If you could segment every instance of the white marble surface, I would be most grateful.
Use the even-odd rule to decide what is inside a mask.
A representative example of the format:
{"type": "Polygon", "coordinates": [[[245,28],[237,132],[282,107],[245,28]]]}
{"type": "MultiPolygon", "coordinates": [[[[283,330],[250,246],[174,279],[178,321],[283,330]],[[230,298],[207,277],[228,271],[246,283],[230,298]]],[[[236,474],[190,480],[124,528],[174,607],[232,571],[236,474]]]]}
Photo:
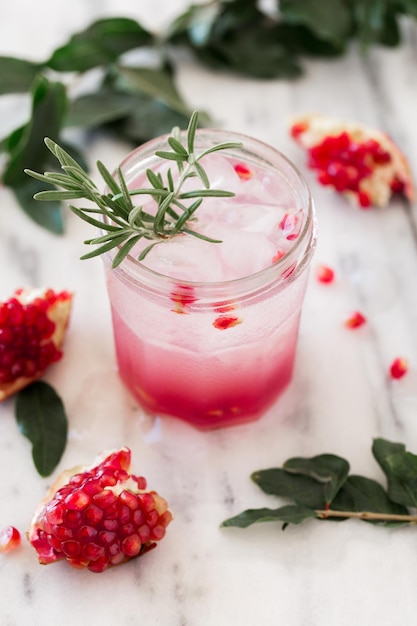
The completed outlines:
{"type": "MultiPolygon", "coordinates": [[[[293,114],[315,111],[364,122],[386,130],[402,145],[417,178],[417,24],[404,23],[404,45],[396,50],[376,49],[364,60],[353,46],[348,56],[335,61],[309,62],[307,75],[297,82],[253,80],[215,73],[184,59],[179,69],[179,84],[194,107],[207,109],[222,127],[251,134],[280,148],[302,168],[310,183],[317,207],[320,236],[314,263],[326,263],[336,268],[337,282],[324,287],[311,276],[302,319],[295,380],[279,404],[257,423],[205,434],[175,420],[147,419],[120,383],[116,371],[108,305],[100,260],[78,261],[89,228],[68,214],[66,235],[60,238],[46,233],[27,219],[7,189],[0,189],[0,297],[6,297],[17,286],[30,284],[72,289],[76,295],[64,360],[49,370],[45,378],[61,393],[71,422],[68,446],[56,474],[63,468],[91,461],[99,451],[128,444],[132,448],[134,469],[168,499],[175,517],[162,544],[147,556],[99,575],[73,570],[63,563],[41,567],[28,543],[0,560],[0,622],[2,626],[108,624],[159,626],[221,626],[234,623],[244,626],[392,625],[415,624],[417,609],[417,530],[409,529],[386,530],[354,521],[335,524],[313,522],[281,532],[279,525],[265,524],[245,530],[218,528],[221,521],[245,508],[277,505],[248,480],[252,470],[279,465],[290,456],[332,452],[349,458],[353,472],[383,479],[370,451],[373,436],[404,442],[410,450],[417,452],[417,210],[395,201],[387,210],[357,211],[327,190],[318,187],[304,165],[304,156],[287,136],[286,120],[293,114]],[[386,372],[393,357],[407,356],[411,371],[401,381],[391,382],[386,372]],[[370,323],[356,332],[346,331],[340,320],[352,309],[362,309],[370,323]]],[[[0,53],[42,59],[67,37],[96,17],[115,14],[135,17],[152,29],[160,28],[188,4],[182,0],[73,0],[69,5],[59,0],[43,0],[41,4],[15,0],[3,9],[0,24],[0,53]]],[[[52,479],[40,479],[32,465],[29,443],[17,432],[12,399],[0,406],[1,527],[12,524],[24,531],[52,479]]],[[[98,139],[88,150],[92,160],[99,156],[111,167],[119,161],[126,147],[98,139]]],[[[1,102],[1,135],[26,113],[26,103],[7,98],[1,102]]]]}

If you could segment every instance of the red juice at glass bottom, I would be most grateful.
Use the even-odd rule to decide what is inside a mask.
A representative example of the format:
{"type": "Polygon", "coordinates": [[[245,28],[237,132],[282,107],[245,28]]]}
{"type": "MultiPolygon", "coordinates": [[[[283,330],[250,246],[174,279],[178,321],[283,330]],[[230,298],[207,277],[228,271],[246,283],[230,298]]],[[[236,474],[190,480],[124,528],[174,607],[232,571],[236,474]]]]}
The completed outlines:
{"type": "MultiPolygon", "coordinates": [[[[106,263],[107,284],[111,303],[118,367],[122,379],[144,409],[153,414],[175,416],[203,429],[234,425],[256,419],[272,405],[291,380],[294,365],[300,314],[307,278],[307,270],[315,240],[311,201],[307,188],[296,170],[281,154],[260,142],[234,134],[231,140],[241,140],[247,149],[244,155],[234,153],[206,158],[204,165],[214,186],[232,191],[237,195],[228,199],[211,198],[199,208],[195,229],[223,243],[209,243],[187,235],[180,235],[154,247],[142,264],[131,256],[117,269],[110,268],[110,258],[106,263]]],[[[143,186],[143,169],[140,165],[146,151],[146,168],[156,141],[144,146],[127,158],[122,167],[131,187],[143,186]]],[[[231,135],[220,131],[200,131],[200,141],[205,145],[231,135]]],[[[152,167],[156,172],[161,165],[155,162],[152,167]]]]}

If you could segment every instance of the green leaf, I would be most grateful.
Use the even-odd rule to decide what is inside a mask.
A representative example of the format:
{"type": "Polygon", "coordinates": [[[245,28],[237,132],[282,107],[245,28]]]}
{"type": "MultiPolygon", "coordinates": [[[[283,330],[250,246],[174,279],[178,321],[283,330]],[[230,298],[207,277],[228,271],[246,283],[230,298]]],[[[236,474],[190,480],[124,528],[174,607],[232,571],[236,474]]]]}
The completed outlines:
{"type": "Polygon", "coordinates": [[[417,1],[415,0],[398,0],[398,7],[404,14],[412,16],[417,19],[417,1]]]}
{"type": "Polygon", "coordinates": [[[123,17],[119,18],[109,18],[96,21],[85,30],[72,36],[66,45],[56,49],[46,64],[56,71],[65,72],[77,71],[82,72],[98,66],[109,64],[117,60],[120,55],[132,49],[150,45],[154,43],[154,36],[134,20],[123,17]]]}
{"type": "Polygon", "coordinates": [[[169,32],[170,41],[190,48],[200,60],[212,66],[231,70],[255,77],[262,78],[282,77],[291,78],[300,75],[301,69],[290,47],[280,41],[278,22],[259,10],[255,2],[246,0],[235,0],[221,4],[221,10],[211,10],[194,6],[177,20],[169,32]]]}
{"type": "Polygon", "coordinates": [[[293,474],[277,467],[254,472],[250,477],[265,493],[293,500],[296,503],[314,509],[324,509],[326,502],[325,485],[308,476],[293,474]]]}
{"type": "Polygon", "coordinates": [[[333,40],[331,41],[323,39],[317,34],[302,24],[295,24],[284,22],[280,22],[275,28],[276,37],[296,58],[303,56],[336,57],[345,52],[348,40],[333,40]]]}
{"type": "Polygon", "coordinates": [[[170,132],[173,127],[178,126],[183,127],[188,120],[187,117],[174,111],[164,104],[163,102],[142,94],[136,94],[135,99],[135,105],[134,109],[129,116],[120,120],[114,122],[109,126],[119,138],[123,137],[133,144],[137,145],[154,138],[170,132]]]}
{"type": "Polygon", "coordinates": [[[298,61],[291,50],[279,39],[277,30],[273,24],[268,30],[263,25],[254,23],[246,26],[243,33],[238,29],[228,33],[225,37],[215,43],[214,48],[215,53],[225,60],[225,65],[231,69],[248,76],[265,79],[278,77],[283,78],[295,78],[301,75],[302,71],[298,61]]]}
{"type": "Polygon", "coordinates": [[[166,33],[167,40],[176,43],[183,41],[188,37],[193,46],[197,47],[204,47],[209,43],[213,28],[222,10],[222,3],[208,3],[210,4],[193,5],[188,8],[185,13],[180,15],[170,24],[166,33]]]}
{"type": "Polygon", "coordinates": [[[387,477],[388,485],[388,493],[390,498],[397,503],[407,506],[417,507],[417,479],[414,479],[414,483],[411,488],[409,476],[407,480],[403,480],[404,474],[401,475],[402,458],[404,458],[404,463],[408,464],[406,449],[405,445],[401,443],[394,443],[381,438],[376,438],[373,442],[372,451],[376,460],[387,477]],[[395,457],[394,464],[390,460],[395,457]],[[399,468],[400,472],[396,469],[399,468]]]}
{"type": "Polygon", "coordinates": [[[283,466],[286,471],[296,474],[301,474],[310,477],[323,484],[324,493],[327,504],[330,504],[337,493],[346,480],[350,469],[349,464],[346,460],[338,456],[330,454],[323,454],[311,458],[295,457],[286,461],[283,466]]]}
{"type": "Polygon", "coordinates": [[[388,493],[391,499],[400,504],[411,507],[417,507],[417,475],[413,475],[417,468],[416,459],[415,455],[407,452],[404,444],[400,443],[394,443],[380,438],[374,439],[372,450],[374,456],[384,472],[388,481],[388,493]]]}
{"type": "Polygon", "coordinates": [[[0,56],[0,74],[1,78],[0,83],[0,95],[11,93],[23,93],[27,92],[36,76],[43,66],[26,60],[10,57],[0,56]]]}
{"type": "Polygon", "coordinates": [[[108,89],[100,89],[97,92],[86,94],[75,99],[70,103],[69,110],[65,123],[69,127],[75,126],[81,128],[95,128],[126,117],[133,111],[136,104],[135,98],[130,94],[119,93],[108,89]]]}
{"type": "Polygon", "coordinates": [[[163,69],[155,69],[140,67],[123,67],[119,66],[117,70],[117,75],[115,78],[115,87],[119,90],[125,93],[140,93],[162,102],[171,110],[187,118],[190,116],[190,109],[177,90],[175,83],[170,73],[163,69]]]}
{"type": "Polygon", "coordinates": [[[393,4],[379,0],[363,0],[359,2],[352,3],[352,12],[355,22],[355,27],[357,38],[364,47],[377,43],[393,46],[397,45],[400,40],[399,28],[397,22],[397,7],[393,4]]]}
{"type": "Polygon", "coordinates": [[[44,141],[46,134],[57,138],[61,127],[66,107],[66,96],[65,87],[60,83],[50,83],[44,76],[38,76],[32,88],[32,112],[30,121],[18,135],[17,139],[12,142],[12,148],[10,152],[10,158],[3,176],[3,183],[15,188],[27,180],[23,169],[39,169],[49,160],[50,156],[44,141]]]}
{"type": "Polygon", "coordinates": [[[40,226],[55,234],[62,234],[64,231],[64,226],[62,212],[62,206],[61,202],[55,201],[41,201],[35,200],[33,196],[45,189],[45,183],[28,177],[17,186],[13,188],[13,192],[20,206],[29,217],[40,226]]]}
{"type": "Polygon", "coordinates": [[[325,41],[333,42],[339,44],[349,38],[353,28],[353,22],[351,14],[345,0],[314,0],[280,0],[280,9],[284,18],[288,23],[306,26],[311,31],[319,38],[325,41]]]}
{"type": "Polygon", "coordinates": [[[275,509],[266,508],[254,509],[248,509],[237,515],[222,522],[221,526],[226,527],[234,527],[245,528],[256,523],[275,521],[285,522],[283,528],[290,523],[295,524],[299,524],[309,519],[317,517],[315,511],[309,508],[298,505],[288,505],[275,509]]]}
{"type": "Polygon", "coordinates": [[[41,381],[37,381],[20,391],[17,395],[15,407],[15,412],[19,429],[23,435],[29,439],[32,444],[32,454],[35,466],[40,475],[45,477],[50,475],[58,464],[66,447],[68,426],[65,410],[61,399],[50,385],[41,381]]]}
{"type": "MultiPolygon", "coordinates": [[[[355,475],[351,475],[347,479],[339,491],[332,503],[331,509],[341,511],[363,512],[364,511],[394,514],[408,514],[408,509],[390,500],[386,492],[383,488],[377,481],[361,476],[355,475]]],[[[385,524],[392,524],[392,522],[381,522],[385,524]]],[[[382,523],[379,521],[373,523],[382,523]]]]}

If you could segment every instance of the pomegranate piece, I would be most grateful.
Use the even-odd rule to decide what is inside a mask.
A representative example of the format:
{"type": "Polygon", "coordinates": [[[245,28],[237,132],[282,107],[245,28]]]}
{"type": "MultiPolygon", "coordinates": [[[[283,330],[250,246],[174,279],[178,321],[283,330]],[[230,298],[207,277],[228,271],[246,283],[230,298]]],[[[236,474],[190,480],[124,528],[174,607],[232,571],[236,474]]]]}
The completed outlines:
{"type": "Polygon", "coordinates": [[[12,297],[0,303],[0,402],[40,377],[50,364],[62,358],[61,348],[68,324],[72,300],[72,294],[66,291],[56,292],[51,289],[36,289],[29,288],[16,290],[12,297]]]}
{"type": "Polygon", "coordinates": [[[390,372],[391,378],[395,379],[399,379],[403,377],[407,373],[408,369],[408,363],[406,359],[402,357],[397,357],[392,363],[390,367],[390,372]]]}
{"type": "Polygon", "coordinates": [[[16,528],[12,526],[8,526],[0,532],[0,553],[5,553],[13,550],[19,546],[21,542],[21,536],[19,532],[16,528]]]}
{"type": "Polygon", "coordinates": [[[402,193],[411,203],[416,195],[410,168],[407,159],[391,139],[384,133],[353,122],[345,122],[318,115],[311,115],[294,120],[290,129],[290,135],[308,152],[308,166],[317,171],[317,179],[320,184],[328,186],[343,194],[357,206],[364,209],[373,206],[386,207],[394,193],[402,193]]]}
{"type": "Polygon", "coordinates": [[[166,528],[173,518],[166,501],[154,491],[147,491],[145,479],[129,473],[131,453],[127,447],[104,455],[90,468],[76,468],[62,473],[49,491],[33,518],[28,534],[29,541],[36,550],[40,564],[49,564],[63,559],[76,568],[85,568],[98,574],[109,567],[119,565],[152,549],[164,537],[166,528]]]}

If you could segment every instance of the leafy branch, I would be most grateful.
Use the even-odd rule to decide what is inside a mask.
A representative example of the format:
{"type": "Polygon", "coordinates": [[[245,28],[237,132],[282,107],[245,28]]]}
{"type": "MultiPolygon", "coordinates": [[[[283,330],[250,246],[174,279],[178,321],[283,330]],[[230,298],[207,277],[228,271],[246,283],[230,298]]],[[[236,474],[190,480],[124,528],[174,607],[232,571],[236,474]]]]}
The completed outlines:
{"type": "MultiPolygon", "coordinates": [[[[177,58],[171,52],[179,47],[188,48],[201,63],[223,71],[230,71],[257,78],[297,78],[304,73],[303,61],[307,56],[333,57],[345,54],[352,42],[357,41],[363,50],[375,45],[396,46],[401,43],[400,19],[404,16],[417,19],[417,6],[415,0],[373,0],[367,3],[360,0],[277,0],[274,8],[266,14],[262,9],[258,0],[207,0],[202,3],[192,4],[169,24],[165,32],[156,34],[145,29],[137,21],[122,17],[99,19],[83,30],[74,34],[48,58],[38,62],[10,57],[0,57],[0,95],[29,93],[32,100],[30,119],[21,127],[15,129],[0,142],[0,151],[6,154],[6,166],[2,177],[3,183],[12,189],[22,209],[40,225],[55,233],[64,232],[61,201],[35,203],[32,196],[40,189],[39,181],[23,176],[24,168],[48,170],[50,157],[42,139],[48,135],[79,160],[83,158],[78,149],[66,143],[61,136],[69,129],[100,130],[116,134],[131,145],[136,145],[167,132],[174,126],[183,127],[192,112],[176,85],[175,76],[177,58]],[[101,80],[74,97],[72,87],[91,71],[101,69],[101,80]],[[146,50],[152,58],[152,64],[125,61],[125,53],[136,50],[146,50]],[[50,81],[51,70],[63,80],[50,81]]],[[[200,123],[210,124],[208,115],[200,117],[200,123]]]]}
{"type": "Polygon", "coordinates": [[[220,242],[191,229],[188,222],[195,220],[194,215],[205,197],[233,197],[233,192],[210,188],[210,182],[201,161],[204,156],[224,149],[241,147],[241,143],[225,142],[215,145],[195,154],[195,139],[198,123],[198,111],[191,115],[186,134],[186,142],[182,143],[180,130],[176,127],[167,141],[171,150],[157,151],[155,155],[176,164],[178,171],[177,178],[168,167],[165,181],[160,173],[147,169],[146,174],[150,187],[129,190],[121,169],[117,169],[117,181],[101,161],[96,162],[98,169],[110,193],[102,194],[84,169],[64,150],[49,138],[45,139],[46,146],[58,160],[64,173],[48,172],[42,174],[26,168],[25,173],[37,180],[62,189],[39,191],[34,198],[41,201],[57,201],[79,199],[88,199],[94,204],[93,208],[69,207],[77,216],[107,233],[84,242],[97,246],[93,251],[83,255],[82,259],[92,258],[115,248],[119,248],[112,262],[113,267],[117,267],[142,238],[153,241],[137,257],[141,261],[156,244],[181,233],[185,233],[213,243],[220,242]],[[131,198],[136,196],[152,198],[156,203],[155,213],[146,212],[142,204],[135,205],[131,198]],[[193,177],[199,177],[203,188],[190,191],[182,191],[185,181],[193,177]]]}
{"type": "Polygon", "coordinates": [[[252,480],[267,494],[290,500],[292,503],[274,509],[268,508],[248,509],[233,517],[223,521],[222,526],[245,528],[256,523],[278,521],[283,523],[283,530],[289,524],[299,524],[309,519],[330,520],[339,520],[354,519],[390,526],[417,523],[417,456],[407,451],[403,444],[390,442],[381,438],[373,440],[372,453],[388,480],[386,489],[377,481],[358,475],[351,475],[348,461],[336,455],[324,454],[309,458],[298,457],[287,460],[281,468],[274,468],[257,471],[251,475],[252,480]]]}

